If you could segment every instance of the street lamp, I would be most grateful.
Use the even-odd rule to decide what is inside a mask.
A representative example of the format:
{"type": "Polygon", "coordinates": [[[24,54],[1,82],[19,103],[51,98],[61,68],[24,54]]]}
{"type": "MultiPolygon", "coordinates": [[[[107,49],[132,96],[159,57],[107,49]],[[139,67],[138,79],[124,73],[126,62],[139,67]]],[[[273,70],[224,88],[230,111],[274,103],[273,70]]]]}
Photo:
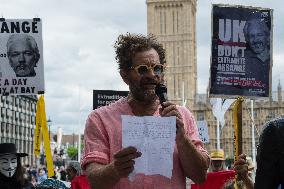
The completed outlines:
{"type": "Polygon", "coordinates": [[[47,121],[49,129],[49,140],[50,138],[50,128],[52,121],[50,118],[50,116],[47,121]]]}

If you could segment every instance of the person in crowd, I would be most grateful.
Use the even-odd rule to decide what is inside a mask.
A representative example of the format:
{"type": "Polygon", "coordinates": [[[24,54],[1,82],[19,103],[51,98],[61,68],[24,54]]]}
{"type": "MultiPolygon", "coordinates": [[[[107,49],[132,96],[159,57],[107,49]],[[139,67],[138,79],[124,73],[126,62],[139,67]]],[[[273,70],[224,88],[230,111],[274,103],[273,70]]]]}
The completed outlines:
{"type": "Polygon", "coordinates": [[[225,161],[225,157],[224,150],[222,149],[216,149],[212,151],[210,155],[211,159],[211,163],[209,171],[211,171],[207,174],[207,178],[206,181],[202,184],[196,184],[196,183],[191,185],[191,189],[219,189],[229,180],[233,179],[235,175],[235,172],[232,170],[226,170],[225,161]]]}
{"type": "Polygon", "coordinates": [[[253,181],[255,176],[254,173],[255,172],[254,169],[255,167],[253,161],[251,157],[247,156],[245,157],[247,158],[245,158],[248,164],[248,175],[253,181]]]}
{"type": "MultiPolygon", "coordinates": [[[[257,158],[256,156],[257,164],[256,175],[255,179],[254,188],[257,189],[278,189],[283,188],[284,184],[284,117],[282,116],[267,122],[264,126],[262,132],[260,136],[259,143],[257,150],[257,158]]],[[[237,170],[241,170],[241,178],[248,177],[248,168],[247,161],[245,161],[245,155],[241,155],[238,162],[235,164],[238,166],[237,170]]],[[[253,180],[249,183],[253,185],[253,180]]]]}
{"type": "MultiPolygon", "coordinates": [[[[70,188],[66,186],[65,183],[59,180],[53,178],[49,178],[45,180],[36,186],[36,188],[41,189],[68,189],[70,188]]],[[[71,188],[73,189],[72,186],[71,188]]]]}
{"type": "Polygon", "coordinates": [[[33,165],[30,171],[30,173],[32,176],[33,174],[36,179],[37,177],[37,169],[35,165],[33,165]]]}
{"type": "Polygon", "coordinates": [[[54,171],[55,172],[54,175],[55,176],[57,177],[55,178],[61,180],[61,176],[59,171],[59,167],[57,166],[55,166],[54,171]]]}
{"type": "Polygon", "coordinates": [[[37,179],[36,176],[35,176],[31,174],[30,178],[30,182],[32,186],[32,187],[36,187],[37,183],[37,179]]]}
{"type": "Polygon", "coordinates": [[[47,175],[44,169],[45,168],[40,168],[38,172],[38,184],[39,184],[45,180],[47,179],[47,175]]]}
{"type": "Polygon", "coordinates": [[[60,172],[60,180],[65,181],[66,181],[66,178],[67,174],[65,170],[64,166],[61,166],[60,169],[59,174],[60,172]]]}
{"type": "Polygon", "coordinates": [[[73,182],[71,181],[77,176],[81,175],[82,170],[81,169],[80,163],[77,161],[70,161],[68,164],[66,171],[67,175],[67,178],[69,182],[73,182]]]}
{"type": "Polygon", "coordinates": [[[241,154],[238,158],[238,159],[234,164],[234,169],[239,176],[240,180],[246,181],[247,179],[250,183],[249,179],[250,180],[253,182],[253,178],[254,178],[253,174],[254,166],[251,157],[247,157],[246,154],[241,154]],[[239,166],[240,165],[242,166],[239,166]]]}
{"type": "Polygon", "coordinates": [[[241,154],[238,158],[237,160],[234,164],[234,170],[237,176],[237,179],[231,179],[225,183],[222,189],[234,189],[236,185],[240,189],[253,189],[253,172],[254,166],[250,157],[246,157],[246,155],[245,154],[241,154]]]}
{"type": "Polygon", "coordinates": [[[107,188],[118,189],[143,188],[161,188],[165,189],[170,188],[186,188],[186,176],[197,183],[201,183],[205,181],[207,172],[210,162],[210,158],[199,137],[198,130],[192,114],[189,110],[185,108],[168,101],[162,103],[162,107],[155,92],[155,88],[157,84],[163,83],[166,59],[165,58],[165,51],[160,43],[159,44],[153,35],[145,36],[137,34],[128,34],[120,35],[114,46],[116,53],[116,57],[119,67],[119,72],[123,80],[129,87],[129,94],[126,98],[122,98],[111,105],[102,107],[90,113],[87,120],[84,137],[85,146],[84,151],[84,156],[81,162],[81,166],[85,169],[89,182],[93,189],[107,188]],[[128,147],[122,148],[122,128],[121,115],[142,116],[159,116],[163,117],[172,116],[176,116],[177,129],[176,138],[176,144],[173,156],[173,169],[171,178],[159,175],[151,175],[137,174],[134,180],[130,181],[127,177],[133,171],[135,160],[143,154],[134,147],[128,147]]]}
{"type": "Polygon", "coordinates": [[[211,159],[211,163],[210,168],[211,172],[215,172],[224,171],[226,169],[225,164],[225,158],[223,149],[215,149],[215,151],[214,149],[210,155],[211,159]]]}
{"type": "Polygon", "coordinates": [[[235,179],[231,179],[226,182],[225,183],[222,187],[221,189],[249,189],[245,187],[243,182],[241,181],[236,181],[235,179]]]}
{"type": "Polygon", "coordinates": [[[1,143],[0,146],[0,188],[3,189],[7,188],[12,189],[23,189],[25,186],[24,172],[23,168],[21,164],[21,158],[29,155],[25,153],[17,153],[16,147],[15,144],[11,143],[1,143]]]}
{"type": "Polygon", "coordinates": [[[54,172],[53,176],[49,177],[55,180],[59,179],[58,176],[57,172],[56,171],[55,169],[54,172]]]}
{"type": "Polygon", "coordinates": [[[23,166],[24,170],[25,173],[30,174],[31,174],[31,169],[29,164],[27,164],[23,166]]]}
{"type": "Polygon", "coordinates": [[[7,54],[9,61],[10,66],[11,66],[15,73],[17,77],[34,77],[36,74],[35,68],[40,58],[40,55],[39,50],[37,44],[35,40],[32,36],[25,34],[14,34],[9,37],[9,38],[7,42],[7,54]]]}
{"type": "Polygon", "coordinates": [[[37,181],[33,179],[36,178],[32,175],[28,173],[24,173],[25,184],[23,185],[25,185],[24,189],[32,189],[36,187],[37,183],[37,181]]]}
{"type": "Polygon", "coordinates": [[[257,150],[257,157],[256,155],[257,165],[254,189],[264,189],[268,188],[275,189],[281,185],[284,189],[284,116],[281,116],[266,123],[263,128],[259,141],[259,144],[257,150]]]}
{"type": "Polygon", "coordinates": [[[74,189],[90,189],[90,187],[86,177],[86,175],[82,174],[82,169],[81,171],[80,163],[77,161],[70,161],[66,170],[68,179],[71,183],[71,188],[74,189]]]}

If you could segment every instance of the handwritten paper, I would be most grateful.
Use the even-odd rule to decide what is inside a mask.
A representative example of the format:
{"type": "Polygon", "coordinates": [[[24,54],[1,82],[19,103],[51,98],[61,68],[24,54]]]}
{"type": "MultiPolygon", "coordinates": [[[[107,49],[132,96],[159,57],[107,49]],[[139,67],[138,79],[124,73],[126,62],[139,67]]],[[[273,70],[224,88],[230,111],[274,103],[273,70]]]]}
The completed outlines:
{"type": "Polygon", "coordinates": [[[124,148],[130,146],[136,147],[138,151],[142,152],[142,156],[136,159],[135,160],[134,171],[130,174],[129,179],[134,180],[136,173],[142,173],[146,175],[150,175],[159,174],[171,178],[172,174],[173,164],[173,155],[175,143],[176,131],[176,116],[168,117],[164,117],[146,116],[142,117],[134,116],[122,115],[122,145],[124,148]]]}

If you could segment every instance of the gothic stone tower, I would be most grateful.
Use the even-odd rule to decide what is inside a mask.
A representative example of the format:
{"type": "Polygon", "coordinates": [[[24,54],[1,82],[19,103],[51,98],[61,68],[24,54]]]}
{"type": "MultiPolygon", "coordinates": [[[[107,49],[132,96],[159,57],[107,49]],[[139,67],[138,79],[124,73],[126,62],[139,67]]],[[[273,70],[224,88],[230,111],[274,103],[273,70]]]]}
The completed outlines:
{"type": "Polygon", "coordinates": [[[169,100],[173,101],[181,105],[183,97],[187,101],[186,105],[191,108],[197,91],[197,74],[196,51],[196,8],[197,0],[146,0],[147,6],[147,32],[154,34],[163,45],[166,50],[167,69],[166,72],[165,79],[168,91],[169,100]]]}

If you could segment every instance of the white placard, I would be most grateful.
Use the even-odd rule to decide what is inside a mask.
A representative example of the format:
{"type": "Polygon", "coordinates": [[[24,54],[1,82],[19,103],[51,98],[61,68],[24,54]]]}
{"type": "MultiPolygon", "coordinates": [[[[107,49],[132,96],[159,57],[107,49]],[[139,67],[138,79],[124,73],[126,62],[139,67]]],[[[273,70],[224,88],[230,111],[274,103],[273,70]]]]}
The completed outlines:
{"type": "Polygon", "coordinates": [[[204,120],[202,121],[197,121],[197,125],[199,134],[199,138],[201,139],[203,143],[209,143],[209,139],[208,130],[207,122],[204,120]]]}
{"type": "Polygon", "coordinates": [[[6,19],[1,21],[0,22],[0,95],[35,95],[39,93],[44,93],[44,75],[43,54],[42,31],[42,24],[40,19],[6,19]]]}
{"type": "Polygon", "coordinates": [[[135,158],[135,162],[134,171],[130,175],[129,179],[134,180],[136,173],[143,173],[146,175],[150,175],[159,174],[171,178],[172,174],[173,164],[173,155],[175,143],[176,133],[176,117],[164,117],[146,116],[142,117],[122,115],[122,145],[124,148],[130,146],[136,147],[138,151],[142,152],[142,156],[136,159],[135,158]]]}

